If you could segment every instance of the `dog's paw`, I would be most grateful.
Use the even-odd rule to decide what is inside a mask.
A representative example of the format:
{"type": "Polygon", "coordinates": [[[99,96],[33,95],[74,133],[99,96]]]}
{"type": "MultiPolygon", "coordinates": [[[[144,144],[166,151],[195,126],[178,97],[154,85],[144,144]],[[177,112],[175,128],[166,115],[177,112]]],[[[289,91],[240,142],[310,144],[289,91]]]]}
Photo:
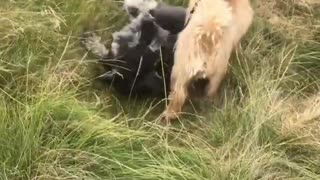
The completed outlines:
{"type": "Polygon", "coordinates": [[[104,57],[108,55],[109,53],[109,52],[104,45],[104,44],[101,43],[101,37],[96,35],[97,34],[90,32],[86,32],[88,33],[84,33],[81,38],[80,41],[81,46],[85,48],[86,50],[99,57],[104,57]]]}
{"type": "Polygon", "coordinates": [[[172,121],[177,119],[178,117],[176,113],[172,112],[164,111],[161,116],[161,124],[170,125],[172,121]]]}
{"type": "MultiPolygon", "coordinates": [[[[90,50],[90,43],[93,39],[97,39],[97,35],[95,33],[91,32],[86,32],[82,34],[80,38],[80,45],[85,48],[85,49],[90,50]]],[[[99,42],[102,39],[98,39],[99,42]]]]}

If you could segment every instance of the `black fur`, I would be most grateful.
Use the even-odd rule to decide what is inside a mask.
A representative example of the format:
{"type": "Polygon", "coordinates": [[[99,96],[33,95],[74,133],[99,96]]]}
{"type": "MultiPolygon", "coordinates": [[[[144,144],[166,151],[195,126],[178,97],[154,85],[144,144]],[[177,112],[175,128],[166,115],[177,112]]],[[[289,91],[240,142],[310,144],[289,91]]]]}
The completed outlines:
{"type": "Polygon", "coordinates": [[[130,94],[134,95],[150,97],[164,97],[165,93],[169,88],[171,69],[173,64],[174,52],[174,45],[177,37],[177,33],[181,31],[183,27],[183,23],[185,19],[185,10],[177,7],[160,5],[155,9],[149,12],[151,14],[141,14],[129,24],[119,31],[113,34],[113,44],[111,51],[101,48],[102,44],[97,44],[97,41],[92,39],[90,49],[88,46],[88,37],[84,38],[83,44],[87,50],[94,51],[96,47],[100,47],[100,53],[100,58],[99,62],[103,64],[107,72],[99,77],[113,86],[116,91],[124,95],[130,94]],[[116,59],[121,61],[109,61],[116,59]],[[166,18],[168,22],[164,22],[166,18]],[[137,36],[139,32],[141,36],[137,36]]]}
{"type": "Polygon", "coordinates": [[[184,27],[186,16],[186,12],[185,8],[177,6],[173,6],[163,3],[159,3],[159,4],[156,8],[149,11],[152,17],[154,17],[156,23],[162,28],[168,31],[172,34],[178,34],[184,27]]]}

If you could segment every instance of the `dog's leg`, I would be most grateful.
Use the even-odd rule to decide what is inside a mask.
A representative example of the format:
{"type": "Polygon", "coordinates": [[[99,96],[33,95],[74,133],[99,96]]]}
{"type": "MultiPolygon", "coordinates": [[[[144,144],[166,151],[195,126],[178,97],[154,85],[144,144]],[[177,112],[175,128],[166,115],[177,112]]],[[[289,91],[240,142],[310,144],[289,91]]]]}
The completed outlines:
{"type": "Polygon", "coordinates": [[[189,82],[185,81],[178,80],[176,84],[173,85],[171,89],[172,89],[169,95],[169,103],[166,109],[163,114],[164,115],[164,119],[166,122],[170,122],[169,121],[177,118],[178,117],[178,113],[180,113],[183,105],[184,105],[185,102],[187,97],[188,97],[188,90],[187,92],[188,83],[189,82]]]}
{"type": "Polygon", "coordinates": [[[225,73],[218,73],[216,74],[209,79],[209,83],[206,90],[206,93],[207,97],[211,100],[209,101],[213,101],[213,100],[215,97],[219,87],[220,87],[220,85],[225,75],[225,73]]]}
{"type": "Polygon", "coordinates": [[[80,43],[80,45],[95,56],[99,58],[103,58],[108,56],[109,55],[109,51],[105,46],[105,45],[101,43],[101,37],[96,35],[97,34],[93,33],[88,32],[83,34],[80,43]]]}

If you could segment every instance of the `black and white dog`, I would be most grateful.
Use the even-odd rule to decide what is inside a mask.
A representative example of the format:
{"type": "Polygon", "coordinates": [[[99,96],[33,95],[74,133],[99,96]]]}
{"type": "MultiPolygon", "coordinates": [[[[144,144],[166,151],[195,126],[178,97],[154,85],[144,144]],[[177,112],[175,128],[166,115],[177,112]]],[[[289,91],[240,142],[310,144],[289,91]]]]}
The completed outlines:
{"type": "Polygon", "coordinates": [[[113,40],[110,51],[100,42],[101,38],[91,33],[86,33],[82,41],[82,45],[93,54],[99,57],[99,62],[103,64],[107,72],[99,77],[112,84],[116,91],[126,95],[131,94],[146,96],[160,97],[164,97],[165,93],[169,87],[171,70],[173,63],[174,51],[174,47],[177,35],[183,28],[185,21],[186,11],[183,7],[171,6],[163,3],[159,3],[154,0],[125,0],[124,7],[130,18],[130,23],[120,30],[112,34],[113,40]]]}

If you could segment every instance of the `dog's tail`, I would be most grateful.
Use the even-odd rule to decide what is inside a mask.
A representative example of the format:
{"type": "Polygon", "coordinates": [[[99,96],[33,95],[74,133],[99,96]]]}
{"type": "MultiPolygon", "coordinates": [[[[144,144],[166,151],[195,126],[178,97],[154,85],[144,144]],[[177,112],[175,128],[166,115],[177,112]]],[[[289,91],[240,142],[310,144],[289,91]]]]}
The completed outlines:
{"type": "Polygon", "coordinates": [[[198,3],[194,4],[193,8],[194,10],[193,14],[190,14],[190,19],[189,24],[192,24],[193,29],[194,33],[190,33],[195,37],[193,37],[196,42],[196,44],[200,46],[199,48],[212,49],[212,46],[215,46],[222,35],[224,31],[224,28],[230,26],[232,19],[232,9],[230,5],[227,1],[223,0],[198,0],[198,3]]]}

